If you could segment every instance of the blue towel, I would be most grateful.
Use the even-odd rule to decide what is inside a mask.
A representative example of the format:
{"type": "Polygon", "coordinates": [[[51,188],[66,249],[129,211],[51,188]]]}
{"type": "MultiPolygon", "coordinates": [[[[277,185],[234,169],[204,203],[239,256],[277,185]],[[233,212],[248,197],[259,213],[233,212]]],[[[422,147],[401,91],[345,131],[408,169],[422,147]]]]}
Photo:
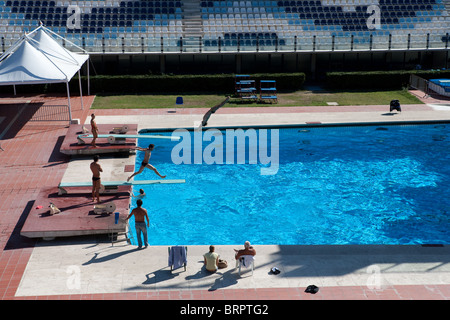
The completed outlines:
{"type": "Polygon", "coordinates": [[[169,255],[169,260],[168,262],[169,266],[173,266],[173,269],[176,269],[180,267],[185,263],[187,263],[186,250],[184,246],[172,246],[169,255]]]}

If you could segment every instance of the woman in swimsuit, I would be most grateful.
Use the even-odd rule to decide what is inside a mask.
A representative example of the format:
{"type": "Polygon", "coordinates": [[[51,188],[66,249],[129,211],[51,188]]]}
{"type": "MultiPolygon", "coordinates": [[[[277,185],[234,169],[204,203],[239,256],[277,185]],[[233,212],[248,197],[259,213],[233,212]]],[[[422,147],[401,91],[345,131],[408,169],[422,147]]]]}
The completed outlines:
{"type": "Polygon", "coordinates": [[[164,178],[167,176],[162,176],[157,170],[155,167],[148,163],[151,156],[151,152],[154,148],[154,144],[150,144],[148,148],[147,149],[139,147],[136,147],[135,150],[144,151],[145,151],[144,160],[142,161],[140,169],[136,172],[131,175],[127,180],[127,182],[136,175],[141,173],[146,167],[154,171],[159,177],[164,178]]]}

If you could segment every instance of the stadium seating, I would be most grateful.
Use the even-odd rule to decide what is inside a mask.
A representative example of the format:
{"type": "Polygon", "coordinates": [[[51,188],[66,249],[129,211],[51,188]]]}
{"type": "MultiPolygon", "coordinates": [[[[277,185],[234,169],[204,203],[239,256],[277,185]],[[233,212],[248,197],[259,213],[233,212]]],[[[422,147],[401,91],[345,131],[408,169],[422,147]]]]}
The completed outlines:
{"type": "Polygon", "coordinates": [[[124,1],[114,0],[106,1],[0,0],[0,34],[4,50],[23,34],[35,28],[41,21],[47,27],[90,52],[130,52],[229,51],[284,51],[319,50],[377,50],[415,48],[443,48],[448,45],[450,22],[445,0],[313,0],[291,1],[232,1],[228,0],[140,1],[134,0],[124,1]]]}

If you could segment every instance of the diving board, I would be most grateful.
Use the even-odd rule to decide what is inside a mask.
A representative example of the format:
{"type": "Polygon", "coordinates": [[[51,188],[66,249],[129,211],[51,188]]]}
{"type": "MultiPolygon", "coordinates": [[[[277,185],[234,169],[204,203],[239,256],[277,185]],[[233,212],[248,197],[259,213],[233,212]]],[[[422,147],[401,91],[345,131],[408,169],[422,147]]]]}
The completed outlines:
{"type": "MultiPolygon", "coordinates": [[[[176,184],[185,183],[185,179],[165,179],[163,180],[144,180],[128,181],[130,182],[124,181],[102,181],[101,184],[103,188],[100,189],[101,193],[105,192],[108,189],[105,187],[113,188],[117,188],[118,186],[137,185],[161,184],[176,184]]],[[[58,195],[67,194],[65,188],[72,187],[92,187],[92,181],[87,182],[61,182],[58,186],[59,190],[58,195]]]]}
{"type": "MultiPolygon", "coordinates": [[[[169,139],[172,141],[179,141],[181,137],[173,136],[151,135],[142,135],[138,134],[134,135],[124,134],[100,134],[96,137],[99,138],[107,138],[109,143],[112,144],[121,144],[125,143],[125,139],[129,138],[130,139],[169,139]]],[[[85,144],[85,142],[82,138],[93,138],[93,134],[81,134],[77,136],[78,144],[85,144]]]]}

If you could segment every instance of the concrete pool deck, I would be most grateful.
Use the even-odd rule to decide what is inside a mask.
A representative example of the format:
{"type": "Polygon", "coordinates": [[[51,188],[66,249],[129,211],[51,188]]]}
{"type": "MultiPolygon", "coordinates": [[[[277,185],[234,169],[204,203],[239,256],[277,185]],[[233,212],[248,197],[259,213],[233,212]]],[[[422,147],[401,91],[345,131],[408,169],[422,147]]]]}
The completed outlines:
{"type": "MultiPolygon", "coordinates": [[[[402,106],[402,112],[389,112],[389,107],[383,106],[346,106],[312,107],[272,107],[250,108],[222,108],[211,116],[205,128],[263,126],[303,125],[316,123],[329,124],[343,124],[396,122],[449,120],[450,105],[436,105],[431,106],[419,104],[402,106]]],[[[170,113],[161,109],[149,111],[153,114],[144,115],[142,110],[122,110],[121,115],[111,115],[112,110],[95,110],[96,118],[99,123],[115,123],[119,121],[138,124],[138,130],[151,128],[157,129],[192,128],[198,125],[207,109],[183,109],[179,108],[176,113],[170,113]]]]}
{"type": "MultiPolygon", "coordinates": [[[[202,255],[208,250],[208,246],[188,246],[188,264],[186,272],[182,269],[170,273],[167,263],[168,251],[166,246],[152,246],[141,251],[123,242],[112,245],[105,237],[96,236],[76,238],[63,238],[48,242],[32,241],[18,235],[22,218],[33,205],[32,201],[42,187],[54,186],[61,181],[85,181],[91,174],[84,169],[91,159],[78,157],[71,160],[55,155],[54,147],[58,137],[65,132],[63,128],[52,129],[53,134],[42,141],[31,132],[43,130],[25,125],[12,139],[2,141],[2,146],[6,151],[0,154],[3,158],[1,172],[3,176],[0,195],[0,225],[2,229],[0,265],[0,295],[5,299],[258,299],[450,299],[450,248],[446,246],[258,246],[254,273],[244,269],[241,277],[234,268],[233,248],[239,248],[242,244],[231,246],[216,246],[216,250],[230,265],[212,276],[202,269],[202,255]],[[304,293],[305,288],[311,284],[321,288],[316,295],[304,293]],[[22,158],[29,156],[26,163],[19,167],[15,163],[20,148],[22,158]],[[43,142],[50,144],[42,158],[33,145],[41,149],[43,142]],[[282,272],[278,275],[268,274],[271,267],[278,267],[282,272]],[[23,186],[12,179],[25,179],[23,186]],[[44,181],[41,177],[50,175],[56,177],[44,181]],[[31,171],[39,176],[30,181],[31,171]],[[32,162],[33,158],[42,160],[37,163],[32,162]]],[[[351,106],[279,108],[275,107],[221,109],[211,116],[208,127],[284,124],[303,124],[307,122],[338,123],[401,121],[444,121],[450,119],[450,108],[443,104],[435,106],[421,105],[403,105],[401,114],[389,114],[387,106],[355,107],[351,106]]],[[[95,110],[97,123],[138,123],[138,129],[188,127],[201,120],[206,109],[178,109],[176,113],[169,113],[165,110],[136,110],[95,110]]],[[[127,158],[102,158],[106,180],[124,180],[130,173],[123,170],[125,166],[134,165],[134,155],[127,158]]],[[[84,122],[91,110],[79,110],[78,117],[84,122]]]]}
{"type": "MultiPolygon", "coordinates": [[[[255,246],[257,252],[253,275],[250,269],[243,268],[240,276],[235,266],[233,249],[243,245],[229,246],[217,245],[216,250],[222,259],[228,260],[228,267],[212,275],[203,268],[203,254],[208,251],[208,245],[200,246],[188,246],[188,257],[187,270],[180,268],[171,272],[168,266],[168,246],[150,246],[145,249],[138,250],[136,246],[118,243],[113,246],[108,241],[95,241],[91,239],[77,240],[67,238],[50,242],[41,242],[34,249],[15,296],[53,296],[125,294],[152,294],[156,296],[167,291],[191,298],[194,293],[211,297],[215,296],[227,298],[227,289],[248,289],[253,290],[277,288],[295,289],[307,299],[309,295],[303,292],[308,285],[314,284],[320,288],[320,292],[317,296],[330,294],[329,288],[358,288],[353,293],[355,299],[374,298],[399,298],[396,286],[423,286],[429,293],[422,291],[416,298],[425,299],[431,293],[433,299],[449,299],[448,286],[450,282],[450,250],[449,246],[439,247],[405,246],[293,246],[263,245],[255,246]],[[276,276],[269,272],[272,267],[276,267],[282,272],[276,276]],[[41,279],[46,279],[44,286],[41,279]]],[[[271,294],[266,292],[268,299],[271,294]]],[[[334,298],[349,298],[347,296],[334,298]]]]}

